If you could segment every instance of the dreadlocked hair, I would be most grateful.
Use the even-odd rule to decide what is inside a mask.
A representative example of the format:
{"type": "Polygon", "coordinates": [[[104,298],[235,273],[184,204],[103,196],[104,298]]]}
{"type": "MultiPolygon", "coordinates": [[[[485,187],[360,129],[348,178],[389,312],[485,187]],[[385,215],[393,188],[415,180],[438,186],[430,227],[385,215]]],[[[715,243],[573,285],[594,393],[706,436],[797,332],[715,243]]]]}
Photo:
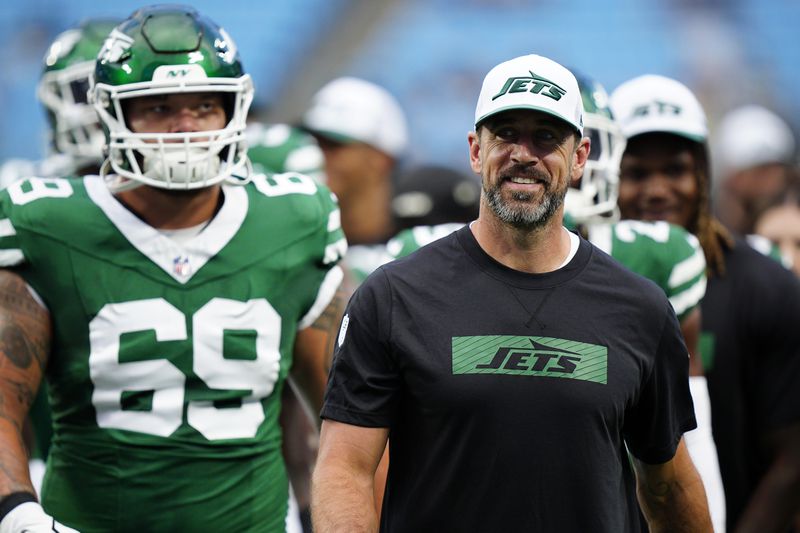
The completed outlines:
{"type": "Polygon", "coordinates": [[[704,252],[707,265],[707,275],[721,277],[726,273],[724,251],[734,248],[734,239],[722,223],[711,214],[710,197],[710,166],[707,145],[704,143],[690,142],[692,151],[696,165],[695,172],[697,179],[699,193],[693,219],[687,229],[697,237],[704,252]]]}

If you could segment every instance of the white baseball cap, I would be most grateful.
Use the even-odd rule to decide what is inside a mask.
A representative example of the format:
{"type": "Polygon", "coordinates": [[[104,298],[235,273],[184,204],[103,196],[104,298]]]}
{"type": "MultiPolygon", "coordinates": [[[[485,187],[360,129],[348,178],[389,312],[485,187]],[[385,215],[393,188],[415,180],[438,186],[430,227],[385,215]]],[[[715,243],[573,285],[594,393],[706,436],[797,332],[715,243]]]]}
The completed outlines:
{"type": "Polygon", "coordinates": [[[406,118],[397,100],[385,89],[368,81],[352,77],[343,77],[334,80],[322,87],[313,97],[310,107],[302,117],[302,126],[312,133],[344,143],[361,142],[370,145],[395,158],[401,156],[408,146],[408,136],[406,118]]]}
{"type": "Polygon", "coordinates": [[[552,115],[566,122],[582,135],[583,131],[583,107],[580,92],[576,78],[570,71],[561,65],[545,57],[533,54],[515,58],[500,64],[491,69],[484,79],[475,112],[475,123],[476,127],[488,117],[511,109],[526,109],[538,111],[552,115]]]}
{"type": "Polygon", "coordinates": [[[627,81],[615,89],[610,96],[610,107],[615,118],[621,127],[623,135],[629,139],[637,135],[660,132],[678,135],[697,142],[706,142],[708,135],[706,116],[698,100],[686,86],[676,80],[658,75],[643,75],[627,81]]]}
{"type": "Polygon", "coordinates": [[[728,112],[721,120],[714,144],[718,147],[718,162],[723,171],[731,172],[770,163],[791,163],[795,153],[795,140],[791,129],[783,119],[773,112],[759,105],[747,105],[728,112]]]}

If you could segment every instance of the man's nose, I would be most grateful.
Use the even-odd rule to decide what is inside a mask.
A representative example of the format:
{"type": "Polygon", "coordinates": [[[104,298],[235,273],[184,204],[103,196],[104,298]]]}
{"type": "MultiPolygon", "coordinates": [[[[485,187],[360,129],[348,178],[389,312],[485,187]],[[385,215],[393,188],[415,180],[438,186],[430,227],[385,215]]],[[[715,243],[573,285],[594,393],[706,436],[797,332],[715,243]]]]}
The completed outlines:
{"type": "Polygon", "coordinates": [[[198,131],[198,113],[194,110],[188,107],[182,107],[175,112],[170,124],[170,133],[188,133],[198,131]]]}
{"type": "Polygon", "coordinates": [[[670,178],[659,172],[654,172],[645,178],[643,184],[643,188],[646,195],[653,197],[663,197],[669,195],[672,189],[670,178]]]}
{"type": "Polygon", "coordinates": [[[538,162],[540,158],[537,150],[532,140],[526,137],[520,137],[520,139],[514,144],[511,155],[512,161],[517,164],[534,164],[538,162]]]}

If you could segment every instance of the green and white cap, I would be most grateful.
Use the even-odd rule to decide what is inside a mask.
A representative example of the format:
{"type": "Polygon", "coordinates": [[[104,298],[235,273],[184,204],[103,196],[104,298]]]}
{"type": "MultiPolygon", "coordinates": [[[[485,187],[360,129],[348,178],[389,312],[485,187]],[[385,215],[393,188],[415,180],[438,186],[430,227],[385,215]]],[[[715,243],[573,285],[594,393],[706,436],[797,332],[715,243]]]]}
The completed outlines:
{"type": "Polygon", "coordinates": [[[610,98],[610,106],[613,114],[627,139],[646,133],[668,133],[684,137],[696,142],[705,142],[708,136],[708,132],[706,116],[697,98],[685,85],[676,80],[658,75],[643,75],[627,81],[614,90],[610,98]]]}
{"type": "Polygon", "coordinates": [[[486,119],[494,115],[508,110],[523,109],[539,111],[556,117],[568,123],[581,135],[583,134],[583,108],[581,95],[575,76],[567,69],[554,61],[542,56],[532,54],[515,58],[495,66],[485,77],[475,110],[475,122],[476,128],[486,119]]]}

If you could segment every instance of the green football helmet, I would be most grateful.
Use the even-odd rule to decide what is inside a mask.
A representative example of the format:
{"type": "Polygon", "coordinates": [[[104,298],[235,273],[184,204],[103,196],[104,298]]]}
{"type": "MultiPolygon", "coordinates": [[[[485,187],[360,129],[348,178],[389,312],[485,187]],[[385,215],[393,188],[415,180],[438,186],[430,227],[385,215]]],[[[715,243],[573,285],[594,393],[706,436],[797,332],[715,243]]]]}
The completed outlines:
{"type": "Polygon", "coordinates": [[[120,21],[116,20],[92,19],[84,21],[78,26],[59,34],[49,47],[44,59],[44,69],[37,88],[37,96],[45,108],[50,126],[51,146],[54,151],[78,158],[87,163],[99,164],[102,160],[105,137],[94,108],[88,104],[87,95],[90,85],[90,78],[94,71],[96,57],[109,33],[120,21]]]}
{"type": "Polygon", "coordinates": [[[602,85],[590,78],[579,73],[575,73],[581,93],[584,110],[584,136],[591,139],[591,149],[582,177],[577,185],[569,188],[565,201],[565,213],[579,224],[599,219],[615,219],[618,215],[617,203],[619,188],[619,171],[620,163],[625,147],[625,139],[610,110],[608,95],[602,85]]]}
{"type": "Polygon", "coordinates": [[[223,29],[190,7],[163,5],[140,9],[111,32],[97,58],[90,98],[97,111],[107,135],[108,153],[100,172],[114,192],[143,184],[168,189],[193,189],[205,187],[227,180],[237,182],[249,179],[250,172],[245,136],[246,116],[253,98],[253,86],[250,76],[244,72],[235,43],[223,29]],[[131,132],[125,116],[126,101],[138,97],[167,94],[220,92],[225,100],[227,123],[222,130],[174,133],[131,132]]]}

